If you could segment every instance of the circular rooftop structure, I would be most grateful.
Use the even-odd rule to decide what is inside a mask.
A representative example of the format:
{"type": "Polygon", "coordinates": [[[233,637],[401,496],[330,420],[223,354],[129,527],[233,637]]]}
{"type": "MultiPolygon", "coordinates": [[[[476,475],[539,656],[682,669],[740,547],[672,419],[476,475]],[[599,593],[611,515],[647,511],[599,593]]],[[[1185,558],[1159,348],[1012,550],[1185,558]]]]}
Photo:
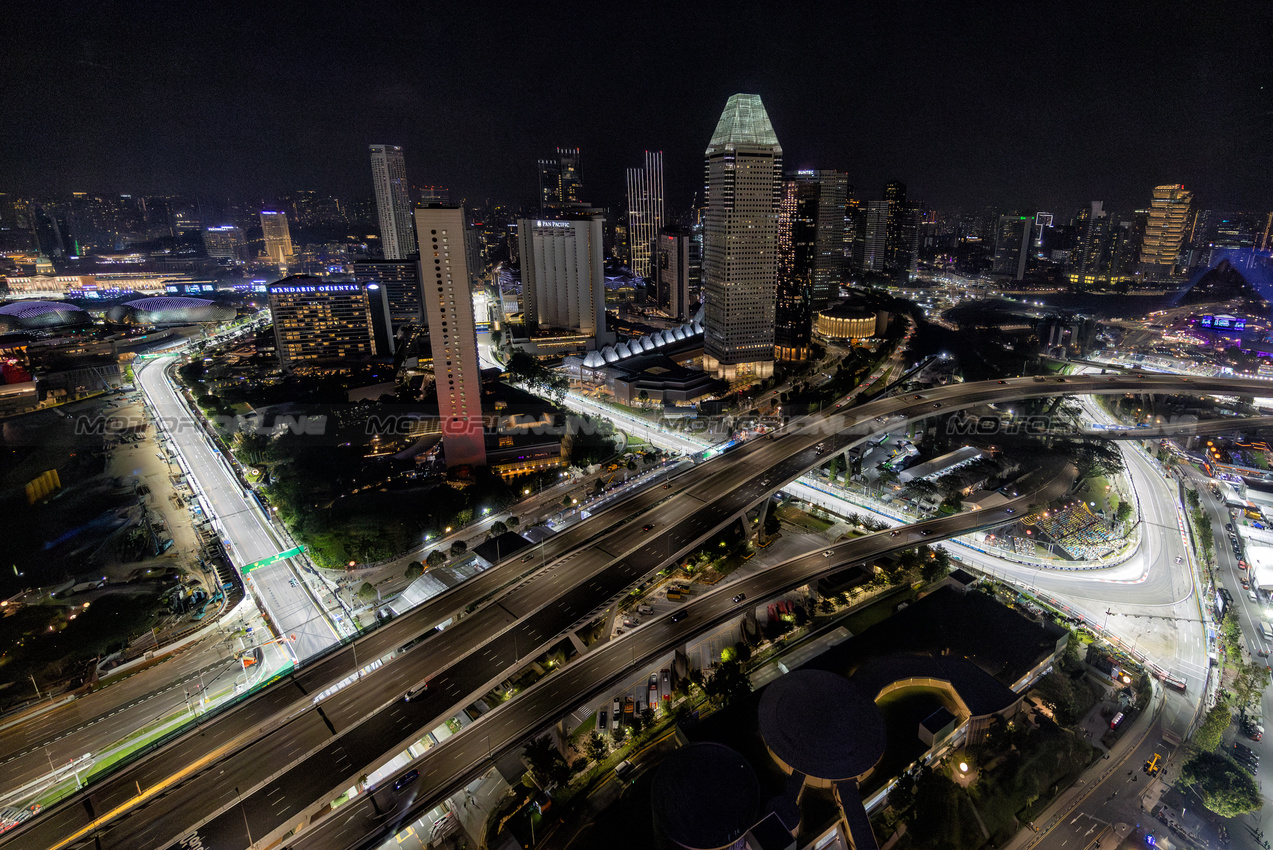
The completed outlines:
{"type": "Polygon", "coordinates": [[[651,788],[652,806],[657,827],[670,842],[689,850],[716,850],[734,845],[756,821],[760,803],[759,783],[752,768],[739,753],[720,743],[700,742],[686,745],[670,754],[657,769],[651,788]]]}
{"type": "Polygon", "coordinates": [[[91,317],[86,311],[71,303],[33,300],[29,301],[17,301],[0,306],[0,330],[30,330],[89,326],[93,323],[91,317]]]}
{"type": "Polygon", "coordinates": [[[138,299],[111,307],[106,314],[107,320],[114,323],[148,325],[187,324],[232,321],[238,311],[232,306],[208,300],[179,296],[156,296],[138,299]]]}
{"type": "Polygon", "coordinates": [[[883,718],[873,701],[844,677],[831,672],[816,670],[795,670],[775,680],[766,687],[759,704],[759,727],[770,753],[788,771],[804,773],[815,785],[865,776],[875,765],[885,750],[886,732],[883,718]]]}

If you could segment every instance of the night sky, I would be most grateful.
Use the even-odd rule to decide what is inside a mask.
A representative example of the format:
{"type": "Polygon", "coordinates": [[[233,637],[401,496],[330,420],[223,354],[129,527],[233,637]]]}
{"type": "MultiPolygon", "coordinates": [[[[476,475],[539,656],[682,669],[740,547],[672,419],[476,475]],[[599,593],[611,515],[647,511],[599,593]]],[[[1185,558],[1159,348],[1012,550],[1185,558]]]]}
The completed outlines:
{"type": "Polygon", "coordinates": [[[1069,212],[1095,198],[1118,210],[1146,206],[1154,184],[1184,182],[1204,208],[1273,210],[1273,4],[840,3],[818,8],[779,3],[642,4],[550,4],[250,4],[227,12],[218,4],[6,3],[0,14],[4,118],[0,135],[0,191],[40,195],[73,191],[202,194],[267,199],[290,188],[370,197],[369,143],[403,144],[411,182],[447,185],[455,197],[531,202],[536,188],[534,161],[558,145],[582,147],[585,199],[598,205],[623,203],[623,168],[639,165],[644,149],[664,149],[668,204],[682,210],[701,186],[703,150],[729,93],[757,92],[768,108],[789,166],[844,169],[861,197],[877,198],[889,179],[905,180],[912,196],[941,209],[990,205],[1069,212]]]}

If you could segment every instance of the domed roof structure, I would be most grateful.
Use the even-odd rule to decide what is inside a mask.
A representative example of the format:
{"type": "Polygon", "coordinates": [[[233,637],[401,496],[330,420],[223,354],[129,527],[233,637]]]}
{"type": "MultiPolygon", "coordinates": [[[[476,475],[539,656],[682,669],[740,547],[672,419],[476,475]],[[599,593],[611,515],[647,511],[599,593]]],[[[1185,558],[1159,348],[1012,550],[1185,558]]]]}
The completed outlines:
{"type": "Polygon", "coordinates": [[[693,330],[696,335],[704,333],[704,327],[701,321],[696,318],[692,323],[693,330]]]}
{"type": "Polygon", "coordinates": [[[647,352],[653,350],[655,346],[651,337],[649,336],[644,336],[639,339],[639,344],[643,352],[647,352]]]}
{"type": "Polygon", "coordinates": [[[238,313],[233,306],[202,299],[177,296],[154,296],[135,300],[113,306],[106,313],[106,321],[120,324],[161,325],[192,324],[210,322],[223,322],[233,320],[238,313]]]}
{"type": "Polygon", "coordinates": [[[583,366],[587,368],[594,369],[603,367],[606,363],[605,359],[600,351],[594,350],[586,354],[583,361],[583,366]]]}
{"type": "Polygon", "coordinates": [[[657,829],[674,845],[691,850],[713,850],[733,846],[755,822],[760,805],[760,788],[754,770],[739,753],[722,744],[711,742],[694,742],[675,750],[665,758],[656,773],[651,786],[652,808],[657,829]]]}
{"type": "Polygon", "coordinates": [[[615,354],[620,359],[624,359],[631,356],[631,352],[626,343],[618,343],[615,347],[615,354]]]}
{"type": "Polygon", "coordinates": [[[668,341],[663,330],[653,334],[653,342],[656,348],[665,346],[668,341]]]}
{"type": "Polygon", "coordinates": [[[37,301],[17,301],[0,306],[0,330],[6,331],[85,327],[92,324],[91,316],[84,310],[71,303],[63,302],[37,301]]]}
{"type": "Polygon", "coordinates": [[[675,340],[679,341],[686,338],[686,334],[684,326],[678,326],[669,332],[673,334],[675,340]]]}
{"type": "Polygon", "coordinates": [[[795,771],[825,783],[860,777],[871,771],[884,753],[886,734],[883,718],[873,700],[846,678],[831,672],[813,669],[798,669],[780,677],[766,687],[759,704],[759,723],[762,736],[771,754],[788,772],[795,771]]]}
{"type": "Polygon", "coordinates": [[[613,346],[607,346],[602,349],[602,355],[604,360],[608,365],[616,362],[620,359],[613,346]]]}

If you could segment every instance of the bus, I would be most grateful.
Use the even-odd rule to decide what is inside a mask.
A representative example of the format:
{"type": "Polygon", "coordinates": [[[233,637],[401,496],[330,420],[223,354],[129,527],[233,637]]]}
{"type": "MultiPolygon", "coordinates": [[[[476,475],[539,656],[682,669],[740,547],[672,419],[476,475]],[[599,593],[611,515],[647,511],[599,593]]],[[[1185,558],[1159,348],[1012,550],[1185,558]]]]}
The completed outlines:
{"type": "Polygon", "coordinates": [[[1124,714],[1120,712],[1114,716],[1110,722],[1110,730],[1116,730],[1120,726],[1124,719],[1124,714]]]}
{"type": "Polygon", "coordinates": [[[1273,630],[1267,622],[1261,622],[1260,626],[1261,632],[1265,639],[1273,641],[1273,630]]]}
{"type": "Polygon", "coordinates": [[[1185,692],[1187,688],[1187,683],[1184,678],[1172,675],[1166,675],[1163,680],[1166,685],[1181,692],[1185,692]]]}

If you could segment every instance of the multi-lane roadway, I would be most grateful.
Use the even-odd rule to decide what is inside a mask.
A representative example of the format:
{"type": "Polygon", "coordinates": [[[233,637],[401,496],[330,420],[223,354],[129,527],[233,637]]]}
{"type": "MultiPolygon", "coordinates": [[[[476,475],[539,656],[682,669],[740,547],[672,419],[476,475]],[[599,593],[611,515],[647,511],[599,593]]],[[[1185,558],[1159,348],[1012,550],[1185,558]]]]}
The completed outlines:
{"type": "MultiPolygon", "coordinates": [[[[649,513],[561,563],[533,581],[537,595],[527,595],[522,588],[453,627],[452,651],[465,651],[463,682],[437,679],[428,692],[462,705],[474,695],[463,687],[497,681],[531,651],[560,634],[560,626],[586,621],[632,582],[694,546],[799,475],[884,427],[880,422],[922,418],[936,411],[1036,395],[1167,391],[1251,393],[1250,383],[1232,379],[1185,383],[1167,377],[1119,378],[1101,376],[1044,383],[1023,379],[945,387],[896,399],[877,400],[845,414],[813,418],[802,431],[741,447],[722,460],[697,467],[667,491],[649,491],[650,497],[666,499],[649,507],[649,513]],[[523,600],[552,598],[537,609],[523,600]]],[[[175,833],[199,825],[198,810],[213,816],[226,807],[227,787],[248,813],[261,800],[275,800],[266,808],[285,825],[306,807],[298,798],[279,803],[280,791],[261,777],[260,764],[239,764],[235,772],[225,758],[250,739],[253,747],[303,758],[306,747],[324,736],[331,748],[372,718],[402,718],[373,737],[377,743],[350,760],[349,771],[371,763],[375,745],[388,752],[410,738],[405,728],[420,718],[406,716],[395,699],[412,680],[446,673],[434,660],[443,643],[434,637],[428,653],[409,653],[323,703],[322,712],[306,711],[280,727],[278,710],[295,713],[297,686],[285,684],[254,701],[266,710],[243,708],[211,723],[202,736],[226,742],[221,752],[184,743],[134,769],[147,775],[140,797],[113,777],[109,789],[90,789],[89,797],[102,798],[90,811],[70,805],[32,822],[18,837],[38,829],[56,847],[58,835],[96,836],[106,846],[131,846],[154,822],[175,833]],[[266,739],[301,723],[309,726],[285,742],[266,739]],[[114,802],[122,808],[105,819],[114,802]],[[336,727],[331,714],[350,726],[336,727]]],[[[335,682],[354,669],[348,648],[324,659],[310,675],[335,682]]],[[[471,584],[466,582],[433,607],[435,615],[471,584]]],[[[593,530],[608,527],[588,522],[576,528],[586,541],[593,530]]],[[[350,759],[351,752],[342,745],[329,757],[350,759]]],[[[416,628],[429,623],[427,616],[413,620],[416,628]]],[[[404,636],[386,630],[378,639],[404,636]]],[[[145,844],[160,836],[145,832],[145,844]]]]}
{"type": "MultiPolygon", "coordinates": [[[[227,461],[200,424],[192,418],[165,371],[178,360],[175,356],[149,359],[135,369],[136,382],[145,395],[158,429],[170,437],[183,469],[192,477],[199,498],[219,533],[236,568],[280,553],[288,548],[272,528],[255,501],[232,472],[227,461]]],[[[291,566],[285,560],[253,570],[248,577],[252,590],[281,635],[297,636],[290,646],[299,658],[307,658],[327,649],[340,640],[332,622],[301,581],[295,581],[291,566]]]]}

